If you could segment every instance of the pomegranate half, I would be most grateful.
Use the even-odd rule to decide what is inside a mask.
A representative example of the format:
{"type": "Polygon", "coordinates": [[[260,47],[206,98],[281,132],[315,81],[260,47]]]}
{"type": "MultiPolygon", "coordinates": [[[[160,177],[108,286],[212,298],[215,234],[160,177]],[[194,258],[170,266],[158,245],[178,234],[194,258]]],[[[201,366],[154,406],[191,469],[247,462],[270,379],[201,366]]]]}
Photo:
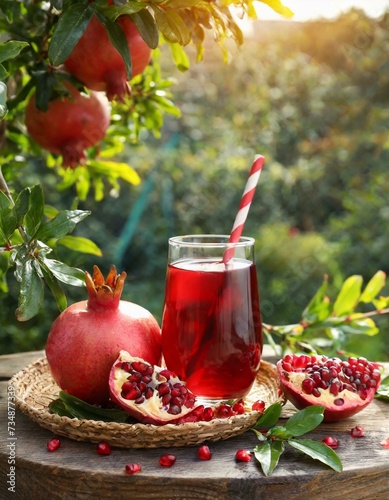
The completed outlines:
{"type": "Polygon", "coordinates": [[[159,325],[151,313],[141,306],[120,299],[126,276],[126,272],[116,275],[116,267],[112,265],[105,281],[98,267],[94,266],[93,278],[86,272],[86,283],[89,299],[71,305],[57,317],[50,330],[46,345],[46,355],[52,375],[59,387],[68,393],[92,404],[103,404],[109,400],[109,376],[112,365],[122,349],[142,358],[153,364],[159,364],[161,360],[161,334],[159,325]]]}
{"type": "Polygon", "coordinates": [[[317,405],[324,406],[324,421],[328,422],[341,420],[352,416],[364,409],[373,399],[381,379],[380,372],[376,363],[370,362],[364,358],[358,358],[350,357],[346,362],[336,358],[329,358],[325,356],[287,355],[277,362],[277,368],[282,388],[286,396],[299,410],[311,405],[317,405]]]}
{"type": "Polygon", "coordinates": [[[138,357],[131,356],[128,352],[122,350],[119,357],[114,363],[110,372],[109,385],[112,400],[116,402],[129,414],[141,422],[157,425],[162,425],[180,421],[195,409],[195,396],[186,388],[184,383],[171,371],[159,366],[154,365],[138,357]]]}

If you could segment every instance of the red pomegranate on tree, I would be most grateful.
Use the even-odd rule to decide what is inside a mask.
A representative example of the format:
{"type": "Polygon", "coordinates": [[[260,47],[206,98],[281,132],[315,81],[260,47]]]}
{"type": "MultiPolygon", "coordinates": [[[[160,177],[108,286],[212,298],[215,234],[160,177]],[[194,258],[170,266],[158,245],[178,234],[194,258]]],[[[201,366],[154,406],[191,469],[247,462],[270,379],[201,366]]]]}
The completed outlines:
{"type": "Polygon", "coordinates": [[[74,168],[83,163],[86,157],[85,150],[99,143],[104,137],[110,122],[110,106],[106,96],[102,93],[92,92],[88,95],[80,92],[67,82],[65,85],[69,92],[69,96],[59,97],[49,102],[48,108],[45,112],[37,108],[34,93],[31,97],[26,108],[25,119],[26,127],[29,134],[41,147],[55,154],[62,155],[63,159],[63,166],[74,168]]]}
{"type": "MultiPolygon", "coordinates": [[[[117,99],[121,102],[129,91],[128,77],[122,57],[110,41],[106,28],[94,15],[91,19],[86,30],[64,64],[66,70],[82,82],[89,89],[100,91],[105,91],[109,100],[117,99]]],[[[129,47],[132,65],[132,77],[142,73],[150,61],[151,55],[151,50],[140,34],[136,26],[128,16],[121,16],[117,21],[124,33],[129,47]]]]}
{"type": "Polygon", "coordinates": [[[94,266],[93,278],[86,272],[86,282],[88,299],[71,305],[59,315],[51,326],[46,345],[46,355],[53,378],[62,390],[91,404],[105,404],[109,399],[109,376],[111,368],[121,350],[126,350],[134,356],[138,356],[152,364],[159,364],[161,360],[161,331],[156,319],[144,307],[120,299],[126,276],[125,272],[117,275],[115,266],[112,266],[105,280],[98,266],[94,266]]]}

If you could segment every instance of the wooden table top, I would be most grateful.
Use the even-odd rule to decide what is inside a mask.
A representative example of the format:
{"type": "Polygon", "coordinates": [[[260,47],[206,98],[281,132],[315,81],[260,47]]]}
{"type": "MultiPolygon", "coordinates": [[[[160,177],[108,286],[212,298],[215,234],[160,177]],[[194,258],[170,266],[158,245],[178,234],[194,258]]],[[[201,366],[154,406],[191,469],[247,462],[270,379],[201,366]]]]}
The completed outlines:
{"type": "MultiPolygon", "coordinates": [[[[344,471],[339,473],[291,448],[287,448],[275,470],[269,477],[265,477],[255,459],[248,463],[237,463],[234,459],[237,449],[253,449],[257,443],[256,437],[250,430],[237,437],[209,444],[213,455],[210,461],[204,462],[197,458],[197,446],[181,448],[139,449],[114,449],[109,456],[99,456],[96,452],[96,444],[76,441],[61,437],[61,447],[54,453],[47,452],[46,443],[54,435],[49,431],[40,427],[16,409],[15,435],[10,438],[7,410],[8,380],[15,373],[43,355],[42,351],[0,356],[0,381],[1,389],[0,412],[0,472],[1,476],[0,499],[112,499],[231,499],[235,500],[262,499],[281,500],[298,499],[389,499],[389,450],[384,448],[380,443],[389,436],[389,404],[375,399],[365,410],[354,417],[340,422],[324,424],[305,436],[319,441],[330,434],[341,442],[337,452],[343,463],[344,471]],[[159,457],[167,453],[172,453],[178,458],[172,468],[164,468],[159,465],[159,457]],[[140,463],[142,472],[130,476],[125,473],[125,464],[140,463]],[[349,432],[356,424],[365,428],[365,438],[352,438],[349,432]],[[14,491],[9,490],[13,483],[14,491]]],[[[293,410],[293,406],[286,404],[282,417],[289,416],[293,410]]]]}

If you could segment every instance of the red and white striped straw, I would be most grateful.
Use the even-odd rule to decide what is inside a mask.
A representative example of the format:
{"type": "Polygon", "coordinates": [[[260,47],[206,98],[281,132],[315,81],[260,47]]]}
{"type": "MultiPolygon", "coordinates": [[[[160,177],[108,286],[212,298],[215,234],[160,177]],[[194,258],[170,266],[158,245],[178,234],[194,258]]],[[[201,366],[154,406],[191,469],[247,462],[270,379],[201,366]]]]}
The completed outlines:
{"type": "MultiPolygon", "coordinates": [[[[259,178],[264,164],[265,158],[261,155],[256,155],[253,163],[251,167],[248,179],[246,183],[239,207],[228,242],[231,243],[235,243],[239,241],[243,231],[244,226],[254,195],[259,178]]],[[[226,265],[234,254],[234,248],[232,247],[225,250],[223,257],[223,261],[226,265]]]]}

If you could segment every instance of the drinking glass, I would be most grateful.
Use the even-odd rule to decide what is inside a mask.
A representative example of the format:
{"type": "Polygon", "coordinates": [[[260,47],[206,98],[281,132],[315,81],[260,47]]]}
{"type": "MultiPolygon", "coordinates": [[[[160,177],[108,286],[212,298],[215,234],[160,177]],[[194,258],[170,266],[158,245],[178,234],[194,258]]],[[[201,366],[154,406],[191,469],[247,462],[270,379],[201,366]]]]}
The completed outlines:
{"type": "Polygon", "coordinates": [[[163,353],[167,368],[175,372],[186,384],[189,389],[204,403],[216,404],[222,400],[242,398],[250,391],[259,368],[262,345],[262,331],[257,277],[254,256],[254,239],[250,237],[241,237],[238,243],[229,243],[227,235],[188,235],[169,238],[168,262],[162,325],[163,353]],[[224,263],[222,258],[228,248],[229,261],[224,263]]]}

